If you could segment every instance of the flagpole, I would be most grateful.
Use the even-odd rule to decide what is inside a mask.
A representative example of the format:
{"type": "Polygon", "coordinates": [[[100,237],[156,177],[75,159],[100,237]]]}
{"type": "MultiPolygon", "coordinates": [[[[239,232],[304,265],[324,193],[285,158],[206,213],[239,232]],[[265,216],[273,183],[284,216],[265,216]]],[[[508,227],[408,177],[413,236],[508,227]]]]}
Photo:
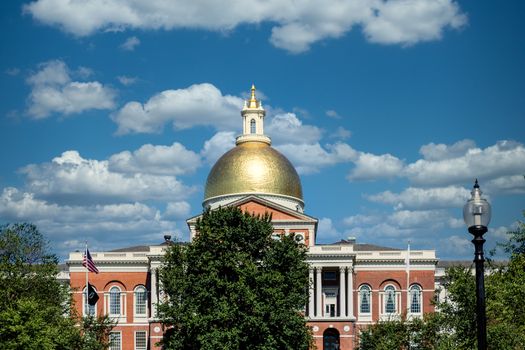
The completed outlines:
{"type": "Polygon", "coordinates": [[[410,295],[409,291],[410,283],[410,240],[408,240],[407,253],[406,263],[407,281],[406,285],[407,297],[407,317],[410,311],[410,295]]]}
{"type": "MultiPolygon", "coordinates": [[[[87,263],[85,267],[86,271],[86,288],[85,297],[86,297],[84,305],[86,305],[83,307],[85,307],[83,311],[85,313],[87,309],[87,314],[89,314],[89,285],[88,278],[89,270],[87,265],[87,263]]],[[[87,254],[88,250],[87,245],[87,239],[85,242],[85,247],[84,258],[86,262],[87,260],[87,254]]]]}

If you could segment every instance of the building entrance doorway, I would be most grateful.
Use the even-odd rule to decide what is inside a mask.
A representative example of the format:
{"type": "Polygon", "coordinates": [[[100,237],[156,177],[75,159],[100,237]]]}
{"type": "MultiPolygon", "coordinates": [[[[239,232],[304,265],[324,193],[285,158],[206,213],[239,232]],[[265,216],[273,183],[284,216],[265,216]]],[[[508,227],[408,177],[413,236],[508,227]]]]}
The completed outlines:
{"type": "Polygon", "coordinates": [[[339,333],[336,329],[332,328],[329,328],[324,332],[323,337],[323,350],[339,350],[340,348],[340,344],[339,333]]]}

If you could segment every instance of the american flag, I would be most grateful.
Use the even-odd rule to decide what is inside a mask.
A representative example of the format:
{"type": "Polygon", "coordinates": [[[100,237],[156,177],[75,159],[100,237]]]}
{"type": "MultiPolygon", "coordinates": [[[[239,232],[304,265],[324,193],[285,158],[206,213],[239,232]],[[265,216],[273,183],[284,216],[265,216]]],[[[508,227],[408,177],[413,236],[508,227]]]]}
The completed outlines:
{"type": "Polygon", "coordinates": [[[88,249],[86,247],[85,255],[84,253],[83,261],[82,265],[88,269],[88,271],[96,273],[99,273],[99,271],[94,263],[94,262],[90,254],[88,249]]]}

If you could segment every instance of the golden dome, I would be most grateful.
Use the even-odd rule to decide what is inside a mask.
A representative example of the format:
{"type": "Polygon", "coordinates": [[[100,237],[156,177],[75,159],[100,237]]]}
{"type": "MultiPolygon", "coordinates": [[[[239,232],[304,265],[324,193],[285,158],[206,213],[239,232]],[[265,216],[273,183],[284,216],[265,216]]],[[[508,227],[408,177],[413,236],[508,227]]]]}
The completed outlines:
{"type": "Polygon", "coordinates": [[[295,169],[288,159],[265,142],[251,141],[240,143],[221,157],[213,167],[208,176],[205,189],[204,200],[219,196],[243,193],[272,194],[294,197],[302,202],[303,198],[300,179],[295,169]]]}

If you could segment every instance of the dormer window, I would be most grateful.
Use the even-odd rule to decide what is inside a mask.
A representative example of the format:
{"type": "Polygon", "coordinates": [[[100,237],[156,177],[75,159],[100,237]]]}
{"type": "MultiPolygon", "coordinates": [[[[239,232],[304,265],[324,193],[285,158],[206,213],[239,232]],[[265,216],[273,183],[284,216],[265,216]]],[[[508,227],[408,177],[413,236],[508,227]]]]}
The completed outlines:
{"type": "Polygon", "coordinates": [[[256,132],[256,123],[255,119],[251,119],[250,124],[250,132],[251,134],[255,134],[256,132]]]}

